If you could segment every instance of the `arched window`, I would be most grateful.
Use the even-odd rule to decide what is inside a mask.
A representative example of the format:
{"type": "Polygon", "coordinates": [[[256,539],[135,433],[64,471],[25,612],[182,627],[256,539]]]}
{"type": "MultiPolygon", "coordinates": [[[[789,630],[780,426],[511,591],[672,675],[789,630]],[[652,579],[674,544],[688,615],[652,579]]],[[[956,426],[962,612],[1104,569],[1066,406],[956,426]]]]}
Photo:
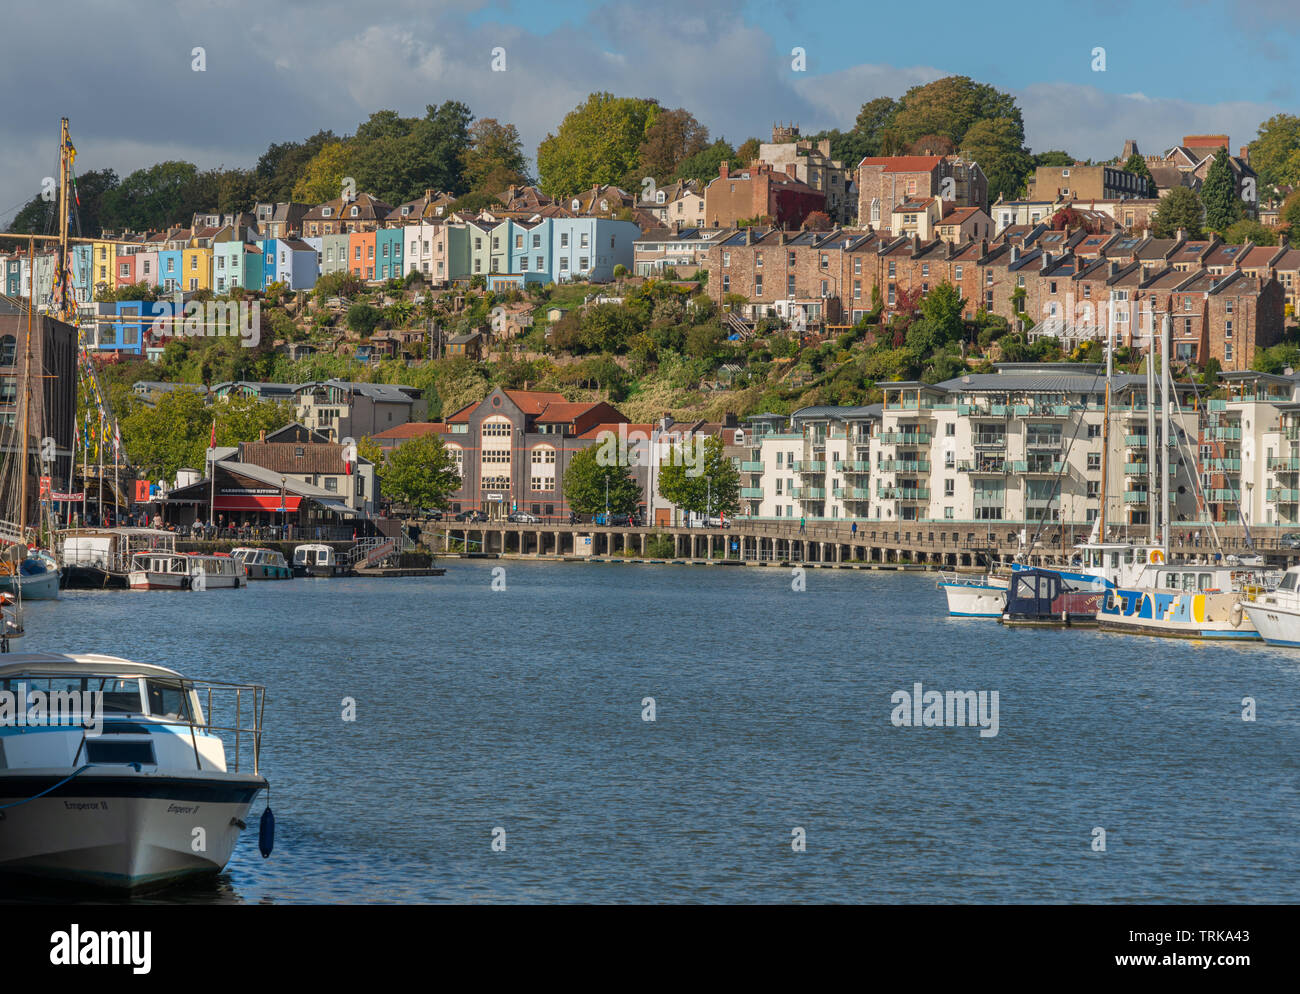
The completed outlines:
{"type": "Polygon", "coordinates": [[[16,360],[16,338],[12,335],[5,335],[0,338],[0,365],[7,366],[15,365],[16,360]]]}
{"type": "Polygon", "coordinates": [[[881,206],[879,198],[873,198],[870,211],[871,223],[875,225],[880,223],[881,215],[881,206]]]}

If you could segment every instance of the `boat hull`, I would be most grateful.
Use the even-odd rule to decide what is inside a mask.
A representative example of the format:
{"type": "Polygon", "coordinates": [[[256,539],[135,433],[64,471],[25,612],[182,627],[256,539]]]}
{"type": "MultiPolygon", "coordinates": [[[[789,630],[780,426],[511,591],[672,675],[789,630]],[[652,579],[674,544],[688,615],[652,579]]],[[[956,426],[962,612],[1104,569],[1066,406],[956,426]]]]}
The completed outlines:
{"type": "Polygon", "coordinates": [[[59,572],[55,570],[49,570],[35,575],[12,574],[0,575],[0,592],[15,592],[15,583],[24,601],[57,599],[59,588],[59,572]]]}
{"type": "Polygon", "coordinates": [[[1238,595],[1231,593],[1200,593],[1185,591],[1153,589],[1149,590],[1119,588],[1107,596],[1097,612],[1098,627],[1105,631],[1166,637],[1247,641],[1259,641],[1260,635],[1248,614],[1237,606],[1238,595]]]}
{"type": "Polygon", "coordinates": [[[960,617],[989,618],[1001,618],[1006,606],[1007,588],[985,584],[951,582],[943,582],[939,585],[946,595],[949,615],[960,617]]]}
{"type": "Polygon", "coordinates": [[[65,589],[126,589],[129,585],[129,574],[114,572],[97,566],[81,565],[65,565],[60,585],[65,589]]]}
{"type": "Polygon", "coordinates": [[[293,578],[293,571],[287,566],[275,566],[259,564],[247,564],[247,580],[254,581],[286,580],[293,578]]]}
{"type": "MultiPolygon", "coordinates": [[[[267,783],[261,776],[229,774],[178,776],[143,773],[105,773],[95,768],[43,797],[0,812],[0,871],[122,890],[160,886],[185,877],[220,873],[228,861],[257,794],[267,783]]],[[[0,777],[0,806],[32,796],[59,782],[72,771],[25,772],[0,777]]]]}
{"type": "Polygon", "coordinates": [[[1260,636],[1266,644],[1295,647],[1300,647],[1300,612],[1270,604],[1244,602],[1243,608],[1260,636]]]}
{"type": "Polygon", "coordinates": [[[145,571],[132,571],[129,575],[129,585],[131,589],[148,590],[175,590],[190,589],[190,577],[186,574],[145,571]]]}

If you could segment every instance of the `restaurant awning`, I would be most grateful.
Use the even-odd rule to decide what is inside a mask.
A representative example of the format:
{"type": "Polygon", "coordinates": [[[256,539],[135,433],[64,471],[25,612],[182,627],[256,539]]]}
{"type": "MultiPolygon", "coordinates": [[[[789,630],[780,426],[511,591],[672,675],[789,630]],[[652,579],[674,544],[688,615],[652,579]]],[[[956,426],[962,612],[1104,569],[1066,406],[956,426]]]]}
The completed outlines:
{"type": "Polygon", "coordinates": [[[301,497],[285,493],[282,500],[281,495],[229,495],[217,494],[215,502],[215,511],[268,511],[277,512],[283,509],[289,512],[296,512],[299,508],[301,497]]]}
{"type": "Polygon", "coordinates": [[[341,502],[336,500],[322,499],[317,498],[315,502],[323,508],[333,513],[340,515],[355,516],[357,511],[341,502]]]}

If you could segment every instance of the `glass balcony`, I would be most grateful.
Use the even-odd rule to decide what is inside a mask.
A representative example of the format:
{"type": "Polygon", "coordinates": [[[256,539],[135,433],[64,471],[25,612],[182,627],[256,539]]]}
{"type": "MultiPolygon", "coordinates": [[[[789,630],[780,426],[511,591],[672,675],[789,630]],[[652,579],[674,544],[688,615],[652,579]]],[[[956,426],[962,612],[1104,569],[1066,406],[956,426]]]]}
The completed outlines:
{"type": "Polygon", "coordinates": [[[976,434],[973,439],[973,443],[976,448],[1004,449],[1006,446],[1006,437],[1002,434],[976,434]]]}
{"type": "Polygon", "coordinates": [[[760,487],[752,487],[748,488],[741,488],[740,495],[742,499],[762,499],[764,495],[764,490],[760,487]]]}
{"type": "Polygon", "coordinates": [[[1137,434],[1135,435],[1125,435],[1125,446],[1131,448],[1147,448],[1149,443],[1147,434],[1137,434]]]}
{"type": "Polygon", "coordinates": [[[905,472],[926,473],[930,472],[930,462],[926,460],[888,459],[881,463],[881,472],[905,472]]]}
{"type": "Polygon", "coordinates": [[[1267,467],[1269,470],[1282,472],[1293,472],[1300,471],[1300,457],[1294,456],[1269,456],[1267,462],[1267,467]]]}
{"type": "Polygon", "coordinates": [[[855,487],[839,487],[833,489],[833,495],[837,498],[848,500],[866,500],[870,499],[870,492],[869,488],[855,487]]]}
{"type": "Polygon", "coordinates": [[[881,499],[906,500],[928,500],[930,495],[929,488],[903,487],[893,486],[895,487],[882,487],[878,489],[877,494],[881,499]]]}
{"type": "Polygon", "coordinates": [[[881,444],[892,445],[927,445],[933,440],[932,432],[919,431],[917,432],[883,432],[881,436],[881,444]]]}
{"type": "Polygon", "coordinates": [[[1271,502],[1286,503],[1295,503],[1300,501],[1300,489],[1282,488],[1271,488],[1266,491],[1266,499],[1271,502]]]}
{"type": "Polygon", "coordinates": [[[958,462],[956,468],[958,472],[989,475],[1000,475],[1012,469],[1012,464],[1006,460],[999,458],[982,458],[974,460],[963,460],[958,462]]]}
{"type": "MultiPolygon", "coordinates": [[[[1204,464],[1207,469],[1211,471],[1239,473],[1243,464],[1240,458],[1232,458],[1216,457],[1205,460],[1204,464]]],[[[1270,464],[1270,469],[1273,468],[1270,464]]]]}
{"type": "Polygon", "coordinates": [[[763,472],[763,462],[761,461],[742,461],[740,466],[741,472],[763,472]]]}
{"type": "Polygon", "coordinates": [[[872,469],[869,460],[835,460],[834,465],[835,471],[849,473],[868,473],[872,469]]]}

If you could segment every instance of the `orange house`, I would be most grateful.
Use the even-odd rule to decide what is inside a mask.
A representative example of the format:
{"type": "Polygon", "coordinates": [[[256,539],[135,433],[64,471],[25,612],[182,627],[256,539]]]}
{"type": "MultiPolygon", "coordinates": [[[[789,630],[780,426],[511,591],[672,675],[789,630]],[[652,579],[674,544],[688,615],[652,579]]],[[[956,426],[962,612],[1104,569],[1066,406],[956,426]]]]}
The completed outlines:
{"type": "Polygon", "coordinates": [[[376,264],[375,260],[377,239],[376,231],[354,232],[349,234],[348,253],[348,267],[355,276],[367,281],[374,281],[376,277],[376,264]]]}

